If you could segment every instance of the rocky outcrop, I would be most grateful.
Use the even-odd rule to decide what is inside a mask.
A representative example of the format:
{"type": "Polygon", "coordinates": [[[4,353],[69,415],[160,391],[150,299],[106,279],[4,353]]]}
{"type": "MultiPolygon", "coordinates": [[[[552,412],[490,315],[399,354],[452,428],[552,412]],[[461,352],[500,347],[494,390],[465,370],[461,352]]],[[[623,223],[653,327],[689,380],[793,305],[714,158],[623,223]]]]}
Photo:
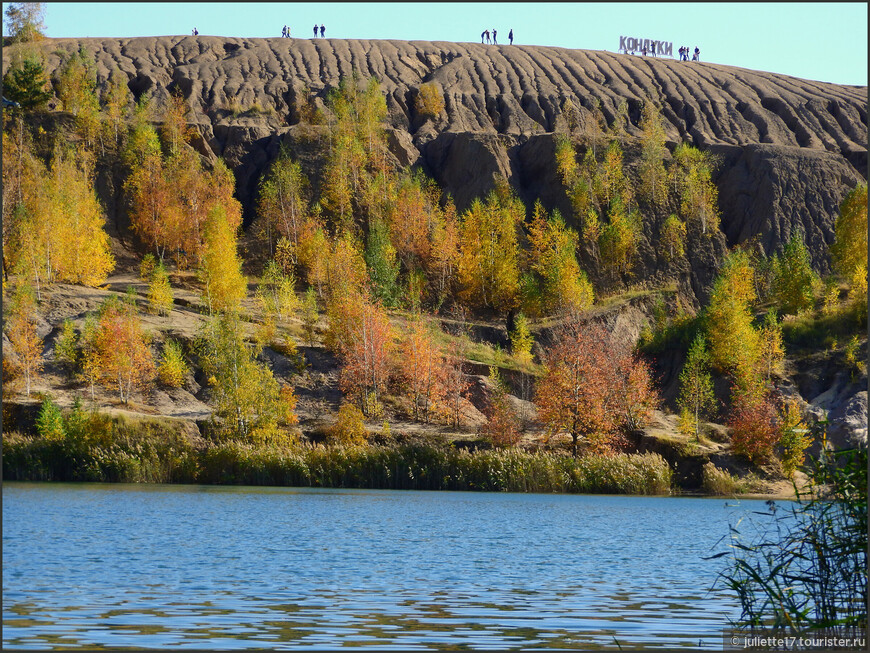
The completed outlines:
{"type": "MultiPolygon", "coordinates": [[[[55,73],[66,54],[82,47],[94,56],[100,84],[116,73],[124,76],[134,95],[150,94],[159,108],[171,90],[181,89],[191,108],[190,119],[200,133],[194,144],[206,157],[223,156],[236,171],[239,196],[250,219],[256,182],[306,108],[323,106],[328,91],[353,74],[379,78],[387,102],[394,155],[403,163],[420,165],[454,197],[460,210],[491,189],[497,176],[505,176],[528,203],[539,197],[548,207],[568,208],[554,167],[552,133],[565,123],[563,109],[568,101],[577,109],[581,130],[597,101],[608,123],[620,120],[628,135],[638,135],[642,103],[649,98],[660,104],[671,144],[686,141],[719,154],[718,181],[723,230],[729,246],[753,240],[769,255],[794,233],[803,234],[818,270],[826,270],[837,207],[848,190],[867,176],[867,87],[837,85],[727,66],[602,52],[533,46],[492,46],[469,43],[316,39],[249,39],[197,36],[126,39],[49,39],[38,44],[50,73],[55,73]],[[435,119],[416,115],[413,101],[422,83],[434,83],[443,93],[446,108],[435,119]],[[616,109],[625,100],[627,118],[616,109]]],[[[691,282],[696,292],[710,281],[710,273],[693,266],[691,282]]],[[[711,267],[707,256],[696,265],[711,267]]],[[[4,55],[4,73],[11,57],[4,55]]]]}

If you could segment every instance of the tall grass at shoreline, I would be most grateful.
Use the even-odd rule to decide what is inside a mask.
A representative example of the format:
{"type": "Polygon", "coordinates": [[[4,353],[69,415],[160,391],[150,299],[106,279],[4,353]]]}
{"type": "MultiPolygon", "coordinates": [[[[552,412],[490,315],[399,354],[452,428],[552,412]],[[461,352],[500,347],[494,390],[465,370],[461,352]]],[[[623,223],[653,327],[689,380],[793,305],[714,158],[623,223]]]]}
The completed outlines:
{"type": "Polygon", "coordinates": [[[167,437],[149,433],[133,435],[116,428],[114,437],[101,439],[53,440],[14,433],[3,435],[3,473],[5,480],[189,483],[346,488],[431,490],[463,490],[560,493],[669,494],[673,475],[666,461],[656,454],[616,454],[608,456],[588,456],[576,459],[562,453],[509,450],[466,450],[440,444],[423,443],[356,446],[332,446],[264,447],[229,441],[196,448],[177,435],[167,437]]]}

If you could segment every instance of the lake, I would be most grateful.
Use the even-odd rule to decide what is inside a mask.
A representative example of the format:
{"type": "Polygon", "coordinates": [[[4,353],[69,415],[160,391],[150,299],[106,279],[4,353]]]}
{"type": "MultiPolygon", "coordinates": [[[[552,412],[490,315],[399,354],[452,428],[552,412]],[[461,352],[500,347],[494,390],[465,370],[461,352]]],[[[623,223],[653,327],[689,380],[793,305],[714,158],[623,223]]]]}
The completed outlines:
{"type": "Polygon", "coordinates": [[[4,483],[3,488],[3,647],[43,649],[81,646],[213,649],[277,648],[292,649],[376,648],[399,650],[624,647],[721,646],[721,630],[739,615],[739,601],[725,589],[710,590],[725,560],[702,560],[723,549],[729,523],[751,510],[764,510],[764,502],[693,498],[152,485],[4,483]]]}

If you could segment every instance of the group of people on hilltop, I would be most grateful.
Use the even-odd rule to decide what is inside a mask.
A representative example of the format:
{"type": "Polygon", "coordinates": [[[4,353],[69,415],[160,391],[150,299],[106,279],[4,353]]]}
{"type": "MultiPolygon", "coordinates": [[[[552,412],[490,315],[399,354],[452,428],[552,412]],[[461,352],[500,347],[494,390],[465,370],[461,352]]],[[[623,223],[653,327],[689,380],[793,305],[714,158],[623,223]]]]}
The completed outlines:
{"type": "Polygon", "coordinates": [[[285,24],[282,30],[282,38],[290,38],[290,27],[286,25],[285,24]]]}
{"type": "MultiPolygon", "coordinates": [[[[487,29],[482,32],[481,37],[481,43],[492,44],[497,44],[497,31],[494,27],[491,32],[487,29]]],[[[509,42],[512,46],[513,38],[513,30],[511,29],[508,35],[509,42]]]]}
{"type": "Polygon", "coordinates": [[[321,38],[325,37],[325,27],[321,24],[319,27],[316,23],[313,28],[314,39],[318,36],[318,31],[321,38]]]}
{"type": "MultiPolygon", "coordinates": [[[[683,46],[678,49],[680,61],[689,61],[689,53],[690,51],[688,46],[683,46]]],[[[698,47],[696,47],[693,54],[692,61],[700,61],[700,51],[698,47]]]]}

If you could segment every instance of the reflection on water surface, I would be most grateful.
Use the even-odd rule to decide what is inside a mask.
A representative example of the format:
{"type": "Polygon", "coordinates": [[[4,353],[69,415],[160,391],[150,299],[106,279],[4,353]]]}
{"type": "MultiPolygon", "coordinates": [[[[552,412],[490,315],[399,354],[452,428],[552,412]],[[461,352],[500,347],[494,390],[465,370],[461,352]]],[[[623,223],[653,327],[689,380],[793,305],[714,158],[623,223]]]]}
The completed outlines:
{"type": "Polygon", "coordinates": [[[6,483],[3,494],[3,645],[38,649],[83,646],[213,649],[278,648],[370,648],[403,650],[609,647],[721,646],[721,629],[740,612],[735,598],[722,590],[709,591],[723,561],[705,561],[738,513],[763,508],[763,501],[744,501],[736,508],[714,499],[222,487],[6,483]]]}

